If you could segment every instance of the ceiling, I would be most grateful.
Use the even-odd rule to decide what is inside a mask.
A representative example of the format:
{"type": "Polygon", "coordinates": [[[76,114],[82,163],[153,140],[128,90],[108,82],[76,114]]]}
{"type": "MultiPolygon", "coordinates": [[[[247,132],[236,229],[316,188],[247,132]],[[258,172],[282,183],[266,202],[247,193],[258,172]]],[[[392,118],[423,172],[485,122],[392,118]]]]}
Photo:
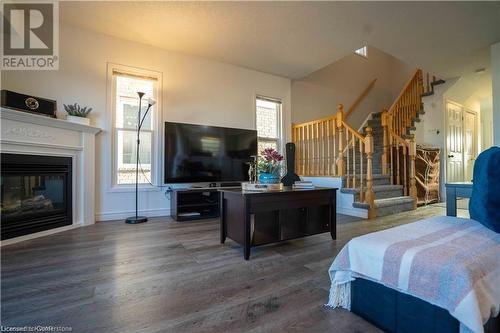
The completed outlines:
{"type": "Polygon", "coordinates": [[[202,57],[291,78],[300,78],[337,60],[364,45],[372,45],[408,63],[433,72],[444,78],[459,76],[473,72],[478,67],[489,67],[489,45],[500,40],[500,2],[294,2],[106,2],[60,2],[61,20],[69,24],[125,39],[143,43],[169,50],[202,57]]]}

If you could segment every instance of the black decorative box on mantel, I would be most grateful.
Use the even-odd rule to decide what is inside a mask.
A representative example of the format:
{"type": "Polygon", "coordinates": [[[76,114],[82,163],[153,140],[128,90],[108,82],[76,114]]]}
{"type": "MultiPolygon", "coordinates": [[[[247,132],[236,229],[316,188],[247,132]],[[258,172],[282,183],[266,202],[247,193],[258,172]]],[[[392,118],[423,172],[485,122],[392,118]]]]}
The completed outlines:
{"type": "Polygon", "coordinates": [[[56,119],[56,101],[48,99],[27,95],[7,90],[1,90],[1,107],[17,110],[36,114],[41,115],[45,115],[56,119]]]}

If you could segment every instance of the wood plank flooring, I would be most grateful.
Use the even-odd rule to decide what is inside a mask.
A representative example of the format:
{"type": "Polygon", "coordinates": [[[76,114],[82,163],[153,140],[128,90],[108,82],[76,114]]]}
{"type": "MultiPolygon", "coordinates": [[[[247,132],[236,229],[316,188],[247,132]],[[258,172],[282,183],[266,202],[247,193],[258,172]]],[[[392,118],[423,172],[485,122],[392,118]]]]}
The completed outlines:
{"type": "Polygon", "coordinates": [[[417,220],[427,216],[444,215],[444,207],[425,207],[417,210],[372,220],[361,220],[339,215],[337,240],[333,242],[327,233],[306,238],[252,249],[251,261],[244,261],[241,247],[228,239],[224,245],[219,244],[218,221],[175,222],[168,218],[156,218],[143,225],[127,225],[121,221],[100,223],[29,241],[1,247],[1,318],[3,326],[47,325],[71,326],[74,332],[370,332],[381,331],[354,314],[343,310],[332,310],[322,305],[327,302],[329,286],[328,269],[334,257],[345,243],[353,237],[417,220]]]}

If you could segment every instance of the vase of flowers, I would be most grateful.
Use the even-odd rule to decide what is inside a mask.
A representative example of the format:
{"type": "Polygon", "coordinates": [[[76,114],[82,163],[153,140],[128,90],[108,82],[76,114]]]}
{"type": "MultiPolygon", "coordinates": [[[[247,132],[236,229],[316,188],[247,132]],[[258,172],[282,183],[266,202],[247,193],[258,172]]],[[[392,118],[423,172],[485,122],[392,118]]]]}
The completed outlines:
{"type": "Polygon", "coordinates": [[[266,184],[275,184],[280,182],[280,174],[282,166],[283,156],[278,153],[275,149],[271,148],[267,148],[261,152],[262,156],[260,156],[258,161],[257,168],[259,172],[259,182],[266,184]]]}

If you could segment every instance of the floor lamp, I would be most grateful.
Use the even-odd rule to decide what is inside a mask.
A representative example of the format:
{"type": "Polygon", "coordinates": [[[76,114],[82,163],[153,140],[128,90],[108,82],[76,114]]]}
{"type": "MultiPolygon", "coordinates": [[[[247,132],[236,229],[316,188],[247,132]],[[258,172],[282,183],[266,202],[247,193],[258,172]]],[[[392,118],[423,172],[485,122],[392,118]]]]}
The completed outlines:
{"type": "Polygon", "coordinates": [[[138,184],[139,162],[140,135],[141,128],[146,116],[151,108],[156,102],[154,99],[150,98],[148,100],[148,107],[144,114],[141,118],[141,109],[142,99],[145,94],[144,92],[137,92],[139,99],[139,106],[137,122],[137,136],[136,159],[136,166],[135,189],[135,216],[126,218],[125,222],[131,224],[143,223],[148,221],[147,217],[143,216],[138,216],[138,184]]]}

